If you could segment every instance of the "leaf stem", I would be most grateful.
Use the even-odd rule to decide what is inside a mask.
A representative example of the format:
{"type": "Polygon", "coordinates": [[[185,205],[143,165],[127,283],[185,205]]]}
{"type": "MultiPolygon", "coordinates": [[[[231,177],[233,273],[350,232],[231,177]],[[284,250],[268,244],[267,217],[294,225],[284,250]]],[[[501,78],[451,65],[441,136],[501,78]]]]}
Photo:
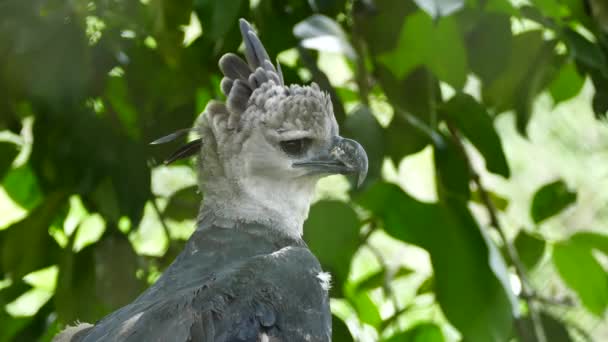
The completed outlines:
{"type": "Polygon", "coordinates": [[[171,238],[170,231],[165,221],[164,215],[162,213],[156,201],[156,197],[153,196],[151,200],[152,205],[158,217],[162,227],[167,240],[167,244],[171,244],[171,238]]]}

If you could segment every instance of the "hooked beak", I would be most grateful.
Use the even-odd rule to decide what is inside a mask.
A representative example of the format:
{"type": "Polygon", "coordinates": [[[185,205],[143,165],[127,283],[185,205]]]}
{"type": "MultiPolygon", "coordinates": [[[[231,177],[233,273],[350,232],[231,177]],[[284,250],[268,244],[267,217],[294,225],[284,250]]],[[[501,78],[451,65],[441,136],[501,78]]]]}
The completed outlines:
{"type": "Polygon", "coordinates": [[[306,168],[312,174],[355,174],[358,187],[360,186],[366,178],[368,167],[368,159],[365,151],[359,143],[353,140],[336,136],[326,152],[310,159],[293,163],[292,166],[306,168]]]}

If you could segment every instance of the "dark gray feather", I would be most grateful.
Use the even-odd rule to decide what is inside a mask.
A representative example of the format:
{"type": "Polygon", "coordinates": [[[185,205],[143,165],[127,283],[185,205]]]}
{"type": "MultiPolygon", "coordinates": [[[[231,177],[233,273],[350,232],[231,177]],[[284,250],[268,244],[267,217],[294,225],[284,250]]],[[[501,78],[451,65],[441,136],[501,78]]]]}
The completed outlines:
{"type": "Polygon", "coordinates": [[[232,53],[227,53],[220,58],[219,65],[220,69],[225,76],[232,79],[239,79],[246,80],[252,71],[252,69],[241,58],[236,55],[232,53]]]}
{"type": "Polygon", "coordinates": [[[154,145],[167,143],[175,140],[193,131],[193,129],[191,128],[184,128],[162,137],[150,143],[150,145],[154,145]]]}
{"type": "Polygon", "coordinates": [[[253,29],[249,23],[244,19],[239,20],[241,34],[243,38],[245,46],[245,55],[247,60],[249,64],[252,69],[256,69],[262,66],[265,60],[269,60],[270,59],[263,45],[255,33],[253,29]]]}
{"type": "Polygon", "coordinates": [[[200,151],[202,144],[202,140],[203,139],[199,138],[188,143],[182,146],[164,161],[164,164],[167,165],[177,160],[186,158],[192,156],[196,154],[200,151]]]}
{"type": "Polygon", "coordinates": [[[331,341],[331,317],[327,292],[320,285],[316,276],[321,269],[319,264],[302,240],[289,237],[274,228],[261,225],[240,223],[231,228],[217,227],[203,223],[191,237],[183,251],[162,275],[160,279],[132,303],[99,321],[84,337],[83,342],[124,342],[157,341],[169,342],[206,341],[222,342],[233,341],[258,341],[261,333],[268,335],[270,341],[331,341]],[[271,228],[275,233],[269,234],[271,228]]]}

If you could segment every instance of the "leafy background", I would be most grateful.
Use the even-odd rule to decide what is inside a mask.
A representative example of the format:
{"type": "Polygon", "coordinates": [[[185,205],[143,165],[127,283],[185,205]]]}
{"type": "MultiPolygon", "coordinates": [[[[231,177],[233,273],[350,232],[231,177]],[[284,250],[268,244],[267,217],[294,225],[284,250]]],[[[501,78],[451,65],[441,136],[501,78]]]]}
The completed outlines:
{"type": "Polygon", "coordinates": [[[608,6],[605,1],[559,0],[250,0],[219,1],[205,0],[1,0],[0,5],[0,337],[0,341],[48,341],[67,324],[77,320],[93,322],[135,298],[175,257],[192,231],[201,194],[197,192],[192,161],[165,167],[161,162],[176,146],[149,147],[148,142],[177,129],[191,126],[210,98],[220,98],[217,59],[241,45],[236,19],[243,16],[253,22],[271,55],[279,57],[288,83],[316,82],[331,95],[343,134],[361,141],[369,155],[371,168],[365,186],[355,191],[346,177],[334,176],[322,180],[305,229],[305,238],[333,278],[334,341],[607,341],[606,309],[608,305],[608,129],[605,118],[608,107],[608,6]]]}

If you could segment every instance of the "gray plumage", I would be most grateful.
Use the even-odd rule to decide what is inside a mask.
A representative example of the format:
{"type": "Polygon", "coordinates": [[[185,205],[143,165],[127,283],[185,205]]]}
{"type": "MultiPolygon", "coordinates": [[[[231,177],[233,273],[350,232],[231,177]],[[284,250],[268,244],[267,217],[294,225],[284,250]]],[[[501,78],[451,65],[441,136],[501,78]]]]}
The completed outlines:
{"type": "Polygon", "coordinates": [[[256,224],[235,224],[232,230],[211,225],[213,218],[207,217],[190,239],[184,250],[168,268],[157,282],[132,303],[106,317],[74,339],[81,342],[120,341],[257,341],[266,333],[269,341],[330,341],[330,332],[327,328],[331,323],[327,294],[315,277],[322,269],[303,241],[281,234],[268,234],[268,227],[256,224]],[[294,268],[293,264],[303,268],[294,268]]]}
{"type": "MultiPolygon", "coordinates": [[[[323,176],[339,173],[356,173],[360,183],[367,171],[367,158],[365,152],[357,142],[339,136],[330,98],[314,84],[310,86],[284,85],[280,67],[273,66],[266,51],[249,24],[241,19],[240,28],[245,44],[246,62],[234,54],[225,54],[218,63],[224,76],[220,87],[227,97],[226,103],[211,101],[195,125],[200,137],[179,149],[168,160],[172,161],[198,153],[199,187],[206,196],[198,217],[197,228],[181,253],[157,281],[133,302],[109,315],[92,326],[88,324],[67,329],[55,338],[56,342],[145,341],[187,342],[192,341],[234,342],[239,341],[331,341],[331,316],[328,296],[329,278],[301,238],[303,222],[307,217],[316,182],[323,176]]],[[[154,142],[164,143],[175,139],[188,131],[178,131],[154,142]]]]}

